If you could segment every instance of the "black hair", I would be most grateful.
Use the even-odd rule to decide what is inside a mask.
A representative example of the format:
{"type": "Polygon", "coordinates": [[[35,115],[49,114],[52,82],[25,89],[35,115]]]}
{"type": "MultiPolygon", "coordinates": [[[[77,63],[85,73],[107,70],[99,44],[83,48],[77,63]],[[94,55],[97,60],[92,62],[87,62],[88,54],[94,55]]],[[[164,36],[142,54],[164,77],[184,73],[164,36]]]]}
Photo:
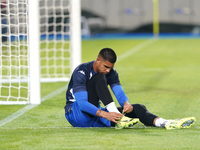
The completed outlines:
{"type": "Polygon", "coordinates": [[[99,52],[99,56],[101,56],[105,61],[109,61],[111,63],[115,63],[117,59],[116,53],[115,53],[113,49],[109,48],[104,48],[99,52]]]}

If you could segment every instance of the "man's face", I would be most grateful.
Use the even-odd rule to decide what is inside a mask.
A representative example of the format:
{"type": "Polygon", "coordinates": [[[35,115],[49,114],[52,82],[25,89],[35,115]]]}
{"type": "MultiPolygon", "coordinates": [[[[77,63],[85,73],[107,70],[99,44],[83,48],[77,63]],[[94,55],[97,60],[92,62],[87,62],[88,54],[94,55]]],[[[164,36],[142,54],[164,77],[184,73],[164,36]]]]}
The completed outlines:
{"type": "Polygon", "coordinates": [[[97,72],[99,73],[103,73],[105,75],[110,72],[110,70],[114,67],[114,63],[110,63],[109,61],[105,61],[103,58],[99,57],[97,59],[97,72]]]}

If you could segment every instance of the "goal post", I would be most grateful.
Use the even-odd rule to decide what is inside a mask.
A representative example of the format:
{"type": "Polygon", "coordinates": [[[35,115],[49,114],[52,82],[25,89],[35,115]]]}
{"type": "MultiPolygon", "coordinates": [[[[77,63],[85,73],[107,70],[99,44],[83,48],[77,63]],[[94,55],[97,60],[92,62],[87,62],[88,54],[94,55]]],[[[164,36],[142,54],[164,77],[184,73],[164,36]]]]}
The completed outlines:
{"type": "Polygon", "coordinates": [[[5,9],[5,12],[1,12],[1,20],[3,20],[1,27],[0,58],[0,104],[41,104],[40,91],[40,82],[65,82],[69,81],[70,76],[74,68],[81,63],[81,22],[80,18],[81,13],[80,6],[81,0],[5,0],[1,0],[1,11],[5,9]]]}
{"type": "Polygon", "coordinates": [[[29,62],[30,70],[29,68],[30,78],[29,80],[30,84],[30,103],[33,104],[39,104],[41,103],[41,99],[40,88],[41,88],[40,83],[40,48],[39,44],[40,38],[39,31],[40,33],[39,26],[39,1],[37,0],[29,0],[28,3],[28,10],[29,8],[28,14],[29,18],[28,35],[28,39],[29,49],[28,47],[29,55],[29,62]]]}
{"type": "Polygon", "coordinates": [[[81,62],[81,35],[80,37],[81,33],[81,0],[71,0],[71,26],[70,24],[71,28],[71,49],[73,50],[72,53],[71,62],[72,60],[72,67],[71,65],[72,70],[70,71],[73,71],[81,62]]]}

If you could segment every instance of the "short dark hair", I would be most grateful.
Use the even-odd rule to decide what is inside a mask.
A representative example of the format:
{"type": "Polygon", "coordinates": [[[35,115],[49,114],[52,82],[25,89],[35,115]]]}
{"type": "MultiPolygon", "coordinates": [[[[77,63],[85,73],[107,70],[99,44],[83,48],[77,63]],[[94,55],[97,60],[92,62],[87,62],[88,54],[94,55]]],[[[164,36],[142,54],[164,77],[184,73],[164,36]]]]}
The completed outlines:
{"type": "Polygon", "coordinates": [[[99,56],[101,56],[105,61],[109,61],[111,63],[115,63],[117,59],[116,53],[115,53],[113,49],[109,48],[104,48],[99,52],[99,56]]]}

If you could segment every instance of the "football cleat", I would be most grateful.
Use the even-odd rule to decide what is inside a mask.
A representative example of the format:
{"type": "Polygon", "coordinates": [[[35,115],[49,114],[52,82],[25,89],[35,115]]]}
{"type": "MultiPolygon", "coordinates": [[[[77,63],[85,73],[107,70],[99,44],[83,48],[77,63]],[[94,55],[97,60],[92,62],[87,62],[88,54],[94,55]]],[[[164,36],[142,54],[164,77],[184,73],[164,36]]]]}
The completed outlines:
{"type": "Polygon", "coordinates": [[[131,127],[139,122],[139,120],[140,119],[136,118],[135,119],[124,116],[118,121],[120,122],[115,124],[115,129],[121,129],[131,127]]]}
{"type": "Polygon", "coordinates": [[[179,119],[175,120],[171,120],[166,123],[165,126],[166,129],[175,129],[186,128],[190,128],[194,123],[195,125],[196,119],[195,117],[189,117],[187,118],[179,119]]]}

